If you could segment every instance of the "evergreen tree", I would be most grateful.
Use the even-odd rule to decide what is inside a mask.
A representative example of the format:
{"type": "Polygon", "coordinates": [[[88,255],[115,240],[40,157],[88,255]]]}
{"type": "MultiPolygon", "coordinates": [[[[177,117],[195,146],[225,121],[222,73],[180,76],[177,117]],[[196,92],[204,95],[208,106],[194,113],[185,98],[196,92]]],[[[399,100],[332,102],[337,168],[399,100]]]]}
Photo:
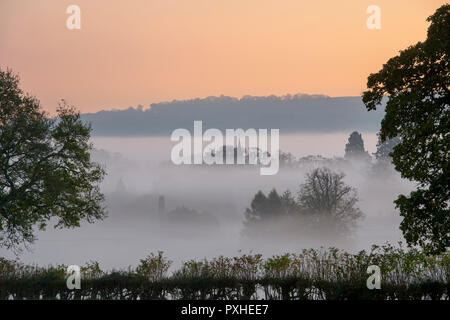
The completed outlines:
{"type": "Polygon", "coordinates": [[[398,137],[395,137],[391,139],[390,138],[386,138],[386,139],[383,143],[379,133],[378,135],[377,150],[374,154],[375,158],[378,160],[383,161],[387,161],[391,162],[392,160],[391,155],[390,155],[394,150],[395,146],[399,144],[402,140],[398,137]]]}
{"type": "Polygon", "coordinates": [[[351,133],[349,137],[348,142],[345,147],[345,156],[343,156],[347,159],[352,159],[365,160],[370,158],[370,156],[366,150],[364,148],[364,142],[360,133],[356,131],[355,131],[351,133]]]}

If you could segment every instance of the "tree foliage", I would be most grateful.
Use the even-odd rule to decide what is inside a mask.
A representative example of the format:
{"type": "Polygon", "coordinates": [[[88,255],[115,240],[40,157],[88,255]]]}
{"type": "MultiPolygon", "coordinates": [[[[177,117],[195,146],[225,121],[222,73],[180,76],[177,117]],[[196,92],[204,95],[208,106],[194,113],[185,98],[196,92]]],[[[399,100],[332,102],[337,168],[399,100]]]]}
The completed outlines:
{"type": "Polygon", "coordinates": [[[450,194],[450,135],[449,128],[450,76],[449,65],[450,43],[450,5],[446,4],[439,8],[428,20],[430,24],[426,40],[409,47],[387,61],[379,72],[369,76],[367,84],[368,90],[362,94],[363,101],[368,110],[375,110],[387,96],[385,116],[381,123],[380,136],[383,142],[389,138],[400,137],[401,141],[392,152],[392,159],[396,169],[401,173],[402,177],[418,182],[418,188],[407,196],[401,194],[395,202],[403,219],[400,227],[409,245],[419,245],[428,252],[433,253],[445,251],[450,245],[450,216],[449,212],[450,194]]]}
{"type": "Polygon", "coordinates": [[[362,213],[356,205],[358,201],[355,189],[345,184],[343,180],[345,174],[332,172],[327,168],[318,168],[307,174],[306,181],[300,187],[298,195],[298,203],[300,208],[306,213],[316,215],[319,222],[324,219],[333,221],[341,228],[345,231],[358,219],[362,217],[362,213]]]}
{"type": "Polygon", "coordinates": [[[279,216],[283,213],[283,204],[282,199],[276,190],[272,189],[267,197],[262,191],[258,191],[254,197],[250,205],[250,208],[247,208],[245,214],[247,222],[252,222],[259,221],[279,216]]]}
{"type": "Polygon", "coordinates": [[[364,142],[360,133],[356,131],[355,131],[350,134],[350,135],[348,139],[348,142],[345,147],[345,158],[348,159],[352,159],[365,160],[370,159],[370,156],[364,147],[364,142]]]}
{"type": "Polygon", "coordinates": [[[382,141],[380,134],[378,134],[377,150],[374,154],[375,158],[380,161],[387,162],[391,162],[392,158],[391,159],[391,154],[394,150],[395,146],[397,146],[401,141],[400,137],[395,137],[391,139],[386,137],[384,141],[382,141]]]}
{"type": "Polygon", "coordinates": [[[42,109],[38,100],[24,93],[19,87],[19,78],[10,70],[0,71],[0,239],[0,246],[11,248],[34,241],[34,225],[44,230],[50,219],[55,218],[55,227],[72,227],[79,226],[82,219],[92,222],[107,215],[101,202],[105,199],[99,190],[98,184],[105,174],[102,168],[90,160],[90,151],[92,147],[89,141],[91,128],[81,122],[79,113],[72,107],[62,102],[57,111],[58,115],[57,119],[52,119],[42,109]]]}
{"type": "Polygon", "coordinates": [[[352,227],[355,221],[362,217],[362,213],[357,206],[358,199],[355,189],[345,184],[343,180],[344,174],[335,173],[327,168],[317,168],[307,174],[305,182],[301,185],[296,199],[288,189],[281,197],[274,188],[267,196],[261,191],[257,192],[245,214],[247,227],[259,221],[264,221],[269,222],[286,216],[304,218],[313,223],[316,230],[325,227],[333,227],[327,231],[335,230],[339,233],[345,233],[352,227]]]}

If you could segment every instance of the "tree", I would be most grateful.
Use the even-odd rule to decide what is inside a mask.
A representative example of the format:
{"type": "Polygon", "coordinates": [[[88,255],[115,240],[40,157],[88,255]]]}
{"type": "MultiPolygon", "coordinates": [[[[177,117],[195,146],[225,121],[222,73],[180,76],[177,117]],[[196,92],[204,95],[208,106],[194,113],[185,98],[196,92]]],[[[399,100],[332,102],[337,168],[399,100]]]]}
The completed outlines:
{"type": "Polygon", "coordinates": [[[281,203],[283,210],[284,213],[289,215],[298,213],[299,209],[295,199],[291,192],[288,190],[286,190],[281,197],[281,203]]]}
{"type": "Polygon", "coordinates": [[[362,213],[356,206],[358,199],[356,192],[353,188],[345,184],[343,180],[344,174],[333,173],[327,168],[318,168],[307,174],[305,183],[300,186],[297,202],[301,211],[312,216],[316,217],[316,221],[320,223],[326,221],[330,221],[336,224],[343,231],[347,231],[354,223],[358,219],[362,217],[362,213]]]}
{"type": "Polygon", "coordinates": [[[391,139],[387,137],[383,143],[382,140],[380,136],[380,134],[378,134],[377,150],[374,154],[375,158],[380,161],[386,162],[390,162],[392,161],[391,154],[394,150],[395,146],[399,144],[401,141],[400,137],[395,137],[391,139]]]}
{"type": "Polygon", "coordinates": [[[370,158],[369,154],[368,153],[364,148],[364,142],[360,133],[356,131],[353,131],[349,137],[348,142],[345,147],[345,158],[348,159],[354,159],[365,160],[370,158]]]}
{"type": "Polygon", "coordinates": [[[262,191],[258,191],[254,197],[249,208],[246,209],[245,216],[247,222],[254,222],[278,216],[283,213],[282,199],[274,188],[270,192],[267,197],[262,191]]]}
{"type": "Polygon", "coordinates": [[[368,111],[374,110],[386,100],[385,115],[381,123],[380,136],[383,142],[389,138],[400,137],[401,141],[392,152],[392,158],[395,169],[401,173],[402,177],[418,182],[418,188],[407,196],[401,194],[395,202],[403,219],[400,226],[408,245],[420,245],[427,253],[437,253],[445,251],[450,245],[450,214],[449,210],[450,198],[450,140],[449,127],[450,78],[449,65],[450,43],[450,5],[445,4],[426,20],[431,23],[428,29],[427,39],[408,48],[389,60],[378,73],[369,75],[367,83],[368,90],[363,93],[362,99],[368,111]]]}
{"type": "Polygon", "coordinates": [[[274,188],[267,196],[262,191],[258,191],[251,202],[250,208],[246,208],[244,226],[248,234],[268,236],[268,233],[278,236],[295,235],[310,235],[314,238],[320,236],[321,240],[327,237],[334,239],[342,236],[346,237],[355,223],[364,214],[355,206],[358,201],[355,190],[343,182],[344,175],[335,173],[326,168],[318,168],[308,174],[305,183],[301,185],[296,199],[288,189],[280,196],[274,188]]]}
{"type": "Polygon", "coordinates": [[[262,191],[258,191],[255,195],[251,203],[250,208],[247,208],[245,214],[247,222],[254,222],[272,218],[277,217],[288,214],[294,214],[298,213],[298,207],[294,198],[289,190],[286,191],[280,196],[276,190],[277,189],[272,189],[267,197],[262,191]]]}
{"type": "Polygon", "coordinates": [[[19,87],[19,78],[9,70],[4,71],[0,69],[0,236],[0,245],[9,248],[18,248],[18,245],[32,243],[35,238],[33,229],[35,225],[44,230],[50,219],[55,219],[55,227],[72,227],[79,226],[82,219],[91,222],[105,217],[106,212],[102,204],[104,197],[100,192],[98,184],[104,176],[105,172],[99,165],[90,161],[90,151],[92,146],[89,142],[91,126],[83,124],[77,111],[63,102],[58,106],[58,119],[52,119],[42,109],[38,100],[23,92],[19,87]]]}
{"type": "Polygon", "coordinates": [[[279,157],[280,165],[280,166],[285,167],[294,167],[296,164],[296,160],[294,155],[291,154],[293,153],[287,152],[288,153],[280,151],[279,157]]]}
{"type": "Polygon", "coordinates": [[[202,225],[217,225],[218,223],[217,219],[214,216],[207,212],[200,212],[194,209],[181,205],[183,206],[177,206],[174,210],[167,212],[166,216],[171,223],[180,223],[185,226],[188,224],[193,224],[197,226],[202,225]]]}

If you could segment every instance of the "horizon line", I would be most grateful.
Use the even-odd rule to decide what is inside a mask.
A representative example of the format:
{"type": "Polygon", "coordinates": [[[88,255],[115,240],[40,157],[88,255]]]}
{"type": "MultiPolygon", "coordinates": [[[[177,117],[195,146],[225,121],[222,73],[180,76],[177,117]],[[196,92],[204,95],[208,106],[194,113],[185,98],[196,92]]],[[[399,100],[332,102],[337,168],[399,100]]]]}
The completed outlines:
{"type": "Polygon", "coordinates": [[[102,112],[126,111],[132,109],[138,111],[146,111],[150,110],[152,106],[161,105],[165,105],[179,103],[186,103],[201,102],[212,101],[210,102],[220,101],[220,99],[229,99],[228,102],[239,102],[248,100],[253,99],[257,100],[258,98],[260,99],[275,98],[281,101],[288,101],[299,100],[307,98],[314,99],[326,99],[349,98],[361,98],[361,95],[357,95],[353,96],[349,95],[339,96],[331,96],[323,94],[314,94],[300,93],[292,94],[288,93],[283,95],[277,95],[273,94],[269,95],[251,95],[247,94],[240,97],[231,96],[222,94],[219,96],[212,95],[210,96],[200,97],[185,99],[179,99],[165,100],[157,102],[153,102],[147,105],[149,107],[144,107],[143,103],[136,106],[130,106],[122,108],[112,107],[108,109],[102,109],[95,112],[82,112],[81,114],[89,115],[90,114],[96,114],[102,112]]]}

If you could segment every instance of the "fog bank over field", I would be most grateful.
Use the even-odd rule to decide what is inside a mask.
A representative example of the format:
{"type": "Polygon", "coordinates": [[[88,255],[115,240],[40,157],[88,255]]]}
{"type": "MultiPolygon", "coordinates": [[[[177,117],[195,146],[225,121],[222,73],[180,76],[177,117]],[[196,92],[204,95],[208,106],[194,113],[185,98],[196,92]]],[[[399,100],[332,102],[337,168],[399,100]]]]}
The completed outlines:
{"type": "MultiPolygon", "coordinates": [[[[83,264],[89,260],[98,260],[103,268],[124,267],[134,264],[149,253],[161,250],[178,265],[183,261],[198,258],[238,254],[238,250],[258,252],[268,255],[295,252],[303,248],[326,246],[335,246],[351,250],[369,249],[372,244],[382,244],[388,241],[395,242],[403,238],[398,227],[401,220],[392,202],[398,194],[409,192],[413,186],[410,182],[401,179],[392,167],[378,172],[370,162],[347,162],[342,159],[331,160],[333,156],[342,157],[348,137],[346,133],[322,134],[283,135],[279,139],[282,151],[291,153],[298,158],[306,156],[319,154],[330,159],[312,158],[299,167],[281,167],[279,173],[273,176],[261,176],[256,166],[175,166],[170,163],[170,151],[174,143],[167,137],[94,137],[93,142],[96,149],[93,153],[94,159],[104,165],[108,174],[101,186],[105,195],[109,216],[105,220],[90,224],[85,223],[79,228],[71,230],[54,230],[50,228],[44,232],[38,232],[38,239],[29,252],[25,251],[19,258],[25,262],[35,262],[41,265],[52,263],[83,264]],[[248,237],[243,224],[245,211],[258,189],[266,193],[275,187],[280,193],[288,189],[295,195],[307,172],[319,166],[327,166],[333,171],[346,173],[344,181],[357,190],[360,199],[358,206],[366,217],[358,222],[356,228],[346,239],[331,239],[324,234],[317,234],[312,237],[296,230],[291,221],[282,219],[272,226],[269,232],[258,238],[248,237]]],[[[366,148],[372,153],[376,148],[376,133],[362,133],[366,148]]],[[[1,250],[0,255],[11,258],[11,253],[1,250]]]]}

